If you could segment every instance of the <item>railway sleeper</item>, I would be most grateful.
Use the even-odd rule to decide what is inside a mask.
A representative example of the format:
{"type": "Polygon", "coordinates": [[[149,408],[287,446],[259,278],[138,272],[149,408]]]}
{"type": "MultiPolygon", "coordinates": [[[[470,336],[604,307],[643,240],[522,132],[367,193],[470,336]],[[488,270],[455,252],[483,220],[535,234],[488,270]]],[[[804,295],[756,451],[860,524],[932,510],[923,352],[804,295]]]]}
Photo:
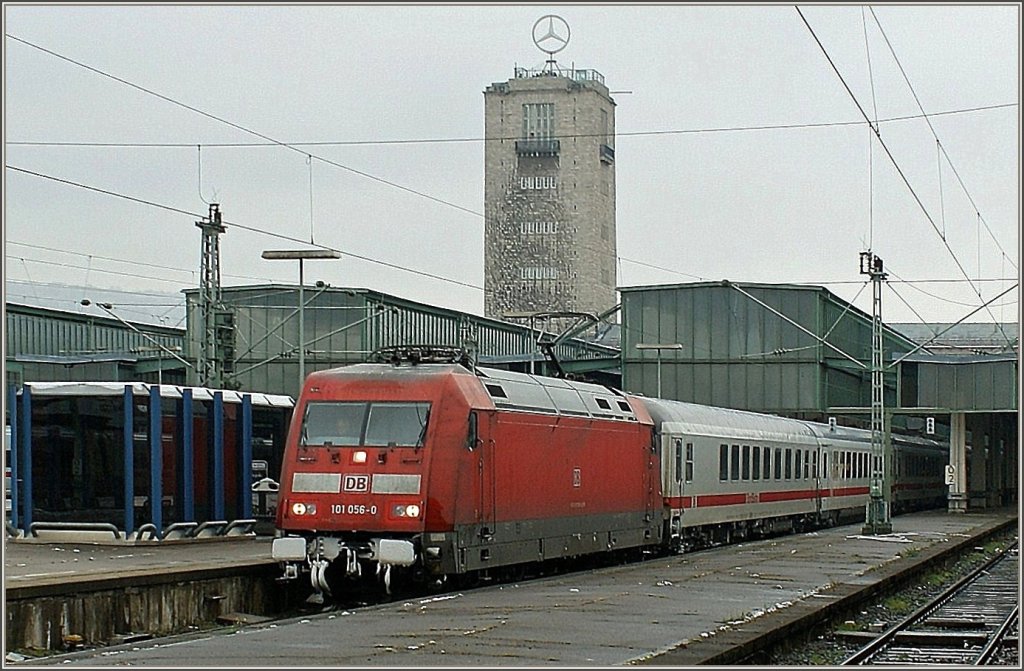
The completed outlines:
{"type": "Polygon", "coordinates": [[[895,640],[901,644],[934,647],[965,647],[969,645],[982,646],[991,638],[991,632],[980,632],[902,631],[895,634],[895,640]]]}

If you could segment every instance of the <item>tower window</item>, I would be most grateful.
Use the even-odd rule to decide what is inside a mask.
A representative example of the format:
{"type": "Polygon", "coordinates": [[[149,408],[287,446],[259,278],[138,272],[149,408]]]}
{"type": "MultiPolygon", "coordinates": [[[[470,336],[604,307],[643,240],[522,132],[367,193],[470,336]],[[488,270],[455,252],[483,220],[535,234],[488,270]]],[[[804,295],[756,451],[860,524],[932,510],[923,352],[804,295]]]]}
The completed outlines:
{"type": "Polygon", "coordinates": [[[523,105],[523,139],[549,140],[554,138],[554,103],[530,103],[523,105]]]}

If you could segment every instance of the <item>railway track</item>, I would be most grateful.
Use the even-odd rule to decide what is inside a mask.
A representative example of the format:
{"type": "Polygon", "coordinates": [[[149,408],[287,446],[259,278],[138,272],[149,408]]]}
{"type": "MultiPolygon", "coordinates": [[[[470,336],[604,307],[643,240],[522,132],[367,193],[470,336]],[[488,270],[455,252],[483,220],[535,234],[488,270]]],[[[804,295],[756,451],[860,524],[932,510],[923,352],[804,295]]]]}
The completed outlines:
{"type": "Polygon", "coordinates": [[[901,666],[968,665],[985,665],[997,660],[1001,647],[1018,631],[1019,607],[1019,543],[1014,543],[931,601],[889,629],[845,660],[842,665],[897,665],[901,666]]]}

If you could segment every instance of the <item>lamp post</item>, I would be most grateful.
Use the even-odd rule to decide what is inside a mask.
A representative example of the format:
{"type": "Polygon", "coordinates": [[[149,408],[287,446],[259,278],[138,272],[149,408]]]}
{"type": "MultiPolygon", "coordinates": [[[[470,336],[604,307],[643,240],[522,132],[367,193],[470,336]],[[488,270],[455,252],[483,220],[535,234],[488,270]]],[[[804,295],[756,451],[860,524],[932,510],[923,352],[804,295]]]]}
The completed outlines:
{"type": "Polygon", "coordinates": [[[635,346],[639,350],[657,350],[657,394],[658,398],[662,397],[662,380],[661,376],[662,350],[679,350],[683,349],[683,345],[678,343],[664,344],[639,343],[635,346]]]}
{"type": "Polygon", "coordinates": [[[270,260],[298,260],[299,266],[299,302],[298,313],[299,325],[298,329],[299,351],[299,382],[298,391],[300,394],[305,377],[305,344],[304,313],[304,287],[303,262],[307,259],[337,259],[341,257],[341,253],[335,250],[314,249],[312,250],[266,250],[262,252],[262,258],[270,260]]]}

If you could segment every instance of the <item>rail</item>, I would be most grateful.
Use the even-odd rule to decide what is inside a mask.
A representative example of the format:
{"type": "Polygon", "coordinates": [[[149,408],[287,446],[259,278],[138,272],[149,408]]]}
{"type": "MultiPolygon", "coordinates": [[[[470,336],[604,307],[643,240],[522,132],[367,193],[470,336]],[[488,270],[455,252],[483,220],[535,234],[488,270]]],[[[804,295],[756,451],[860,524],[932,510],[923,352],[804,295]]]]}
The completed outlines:
{"type": "Polygon", "coordinates": [[[915,611],[843,661],[843,666],[886,664],[912,665],[967,664],[981,665],[992,656],[1016,621],[1018,609],[1019,583],[1018,543],[1015,542],[984,564],[952,585],[933,600],[915,611]]]}

